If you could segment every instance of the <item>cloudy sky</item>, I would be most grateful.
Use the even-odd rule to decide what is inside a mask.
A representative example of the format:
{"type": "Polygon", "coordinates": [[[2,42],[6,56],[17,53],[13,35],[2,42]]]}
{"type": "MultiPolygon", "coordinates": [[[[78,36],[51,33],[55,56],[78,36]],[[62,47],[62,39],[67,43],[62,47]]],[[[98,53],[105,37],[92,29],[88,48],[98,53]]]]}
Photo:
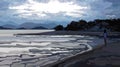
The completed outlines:
{"type": "Polygon", "coordinates": [[[38,22],[43,23],[45,22],[43,21],[48,21],[46,23],[50,21],[51,22],[62,24],[68,23],[73,20],[78,20],[82,19],[87,20],[99,19],[108,18],[120,18],[120,0],[0,0],[0,22],[8,22],[8,23],[12,22],[19,23],[30,22],[34,22],[38,23],[38,22]]]}

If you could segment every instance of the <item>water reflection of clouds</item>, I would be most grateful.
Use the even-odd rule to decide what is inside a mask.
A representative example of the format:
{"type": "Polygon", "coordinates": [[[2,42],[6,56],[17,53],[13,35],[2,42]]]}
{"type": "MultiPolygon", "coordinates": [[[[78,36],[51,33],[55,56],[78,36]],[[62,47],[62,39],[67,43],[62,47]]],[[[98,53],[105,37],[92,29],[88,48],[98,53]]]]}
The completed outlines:
{"type": "MultiPolygon", "coordinates": [[[[5,37],[2,39],[0,39],[0,54],[1,54],[0,56],[5,56],[6,59],[8,55],[14,58],[14,55],[18,57],[16,60],[14,59],[14,61],[12,58],[11,62],[18,60],[19,58],[22,64],[22,62],[28,63],[22,60],[26,60],[33,59],[35,61],[36,59],[34,58],[41,59],[42,59],[42,61],[40,60],[37,61],[41,63],[44,61],[47,64],[48,63],[52,60],[53,61],[57,61],[64,58],[75,55],[79,53],[81,53],[92,50],[91,44],[92,45],[97,44],[97,41],[94,41],[97,39],[99,41],[98,39],[100,38],[92,38],[87,36],[75,35],[55,35],[57,36],[51,35],[50,37],[50,35],[34,36],[30,36],[26,35],[28,36],[23,35],[25,36],[20,36],[14,37],[16,36],[10,37],[5,37]]],[[[0,58],[7,62],[10,60],[5,60],[2,58],[0,58]]],[[[18,62],[12,65],[17,65],[15,64],[20,62],[18,62]]],[[[2,38],[1,36],[0,38],[2,38]]],[[[31,60],[30,62],[32,62],[31,60]]],[[[0,63],[2,63],[1,61],[0,63]]]]}

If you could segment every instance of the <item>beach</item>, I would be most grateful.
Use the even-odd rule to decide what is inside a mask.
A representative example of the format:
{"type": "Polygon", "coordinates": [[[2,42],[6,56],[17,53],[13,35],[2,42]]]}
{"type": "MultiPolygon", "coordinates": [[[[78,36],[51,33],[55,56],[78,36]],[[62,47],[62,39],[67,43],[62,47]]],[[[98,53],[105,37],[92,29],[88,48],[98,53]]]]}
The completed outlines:
{"type": "Polygon", "coordinates": [[[114,42],[112,43],[111,43],[106,46],[102,47],[98,49],[96,49],[85,54],[77,56],[73,58],[72,58],[60,63],[58,63],[52,66],[53,67],[120,67],[120,50],[119,52],[120,46],[120,42],[114,42]]]}
{"type": "MultiPolygon", "coordinates": [[[[80,56],[83,56],[82,59],[85,60],[84,58],[91,57],[89,56],[91,52],[99,50],[99,48],[104,47],[104,42],[102,32],[87,32],[69,31],[70,32],[64,31],[49,31],[41,32],[39,31],[32,33],[33,31],[32,32],[28,32],[26,33],[22,32],[18,33],[12,33],[12,36],[0,36],[0,67],[36,67],[59,67],[59,65],[62,67],[69,67],[77,65],[78,61],[82,62],[80,61],[82,60],[77,60],[75,59],[80,59],[80,56]]],[[[108,43],[112,43],[118,41],[119,39],[119,37],[115,37],[119,35],[118,32],[114,32],[116,33],[110,33],[108,40],[108,43]]]]}
{"type": "MultiPolygon", "coordinates": [[[[115,33],[116,32],[112,33],[114,32],[110,32],[108,33],[107,46],[103,45],[103,46],[94,47],[96,48],[92,50],[81,54],[78,54],[69,58],[65,59],[62,61],[57,62],[53,64],[51,64],[48,66],[47,67],[49,67],[49,66],[52,67],[120,67],[120,50],[119,52],[120,47],[120,43],[119,40],[120,42],[119,32],[115,33]]],[[[100,35],[103,33],[99,32],[92,32],[94,33],[89,32],[85,33],[85,32],[80,33],[79,31],[79,34],[92,36],[103,37],[103,35],[100,35]]],[[[56,32],[59,33],[61,32],[56,32]]]]}
{"type": "MultiPolygon", "coordinates": [[[[80,54],[82,53],[80,53],[74,56],[70,57],[58,62],[48,65],[44,66],[47,67],[81,67],[79,66],[84,67],[119,67],[120,65],[119,66],[120,60],[120,55],[119,51],[120,47],[119,47],[120,45],[120,41],[119,43],[120,39],[120,36],[119,38],[120,33],[118,32],[108,32],[107,35],[108,39],[107,40],[108,44],[107,42],[107,46],[103,45],[104,46],[99,46],[93,50],[80,54]]],[[[87,35],[92,36],[103,37],[103,33],[101,32],[82,32],[76,31],[78,32],[74,31],[70,32],[72,31],[63,31],[65,32],[60,31],[56,31],[54,32],[44,33],[39,33],[42,34],[49,35],[47,34],[55,35],[65,35],[63,34],[72,35],[70,34],[75,35],[87,35]]],[[[30,35],[32,35],[31,33],[30,35]]]]}

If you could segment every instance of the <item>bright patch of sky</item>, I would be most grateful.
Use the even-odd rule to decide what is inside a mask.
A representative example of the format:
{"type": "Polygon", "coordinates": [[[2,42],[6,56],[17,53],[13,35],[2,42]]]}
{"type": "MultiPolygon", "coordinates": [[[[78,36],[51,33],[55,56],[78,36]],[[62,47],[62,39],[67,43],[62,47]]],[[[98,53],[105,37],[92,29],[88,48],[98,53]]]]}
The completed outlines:
{"type": "Polygon", "coordinates": [[[73,20],[78,20],[82,19],[87,20],[101,19],[108,18],[120,18],[120,0],[0,0],[0,22],[6,22],[6,23],[10,21],[17,23],[32,22],[38,23],[41,22],[45,22],[43,21],[58,23],[58,22],[62,24],[67,23],[68,23],[73,20]]]}
{"type": "Polygon", "coordinates": [[[15,6],[10,6],[9,9],[14,9],[16,13],[17,13],[19,17],[28,18],[31,16],[31,17],[34,16],[33,18],[36,19],[37,18],[38,19],[42,17],[48,17],[50,13],[51,14],[53,14],[64,13],[60,15],[63,16],[67,16],[76,17],[80,17],[85,13],[84,9],[85,10],[90,8],[86,6],[82,6],[78,5],[71,1],[69,2],[61,2],[57,0],[51,0],[47,3],[43,3],[33,0],[28,0],[27,2],[21,5],[15,6]]]}

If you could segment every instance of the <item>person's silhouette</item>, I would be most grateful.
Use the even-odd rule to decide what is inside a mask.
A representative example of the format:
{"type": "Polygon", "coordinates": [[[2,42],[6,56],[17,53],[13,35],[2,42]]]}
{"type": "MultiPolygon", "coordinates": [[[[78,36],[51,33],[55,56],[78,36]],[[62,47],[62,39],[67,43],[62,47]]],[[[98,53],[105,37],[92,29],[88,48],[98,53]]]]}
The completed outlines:
{"type": "Polygon", "coordinates": [[[104,35],[103,33],[104,39],[105,47],[107,44],[107,32],[108,31],[104,30],[104,35]]]}

